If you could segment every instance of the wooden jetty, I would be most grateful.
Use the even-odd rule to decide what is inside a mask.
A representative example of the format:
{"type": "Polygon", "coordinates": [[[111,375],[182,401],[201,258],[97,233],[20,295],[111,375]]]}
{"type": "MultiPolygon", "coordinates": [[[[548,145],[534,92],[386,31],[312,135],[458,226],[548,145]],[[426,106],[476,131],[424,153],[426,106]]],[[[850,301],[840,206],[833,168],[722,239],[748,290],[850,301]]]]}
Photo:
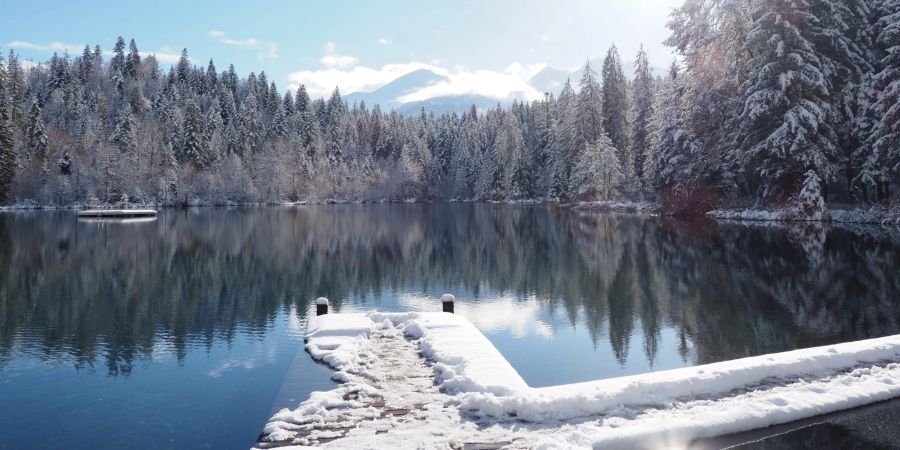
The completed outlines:
{"type": "Polygon", "coordinates": [[[153,217],[157,215],[157,211],[150,209],[92,209],[88,210],[78,211],[77,216],[80,218],[123,218],[146,217],[153,217]]]}

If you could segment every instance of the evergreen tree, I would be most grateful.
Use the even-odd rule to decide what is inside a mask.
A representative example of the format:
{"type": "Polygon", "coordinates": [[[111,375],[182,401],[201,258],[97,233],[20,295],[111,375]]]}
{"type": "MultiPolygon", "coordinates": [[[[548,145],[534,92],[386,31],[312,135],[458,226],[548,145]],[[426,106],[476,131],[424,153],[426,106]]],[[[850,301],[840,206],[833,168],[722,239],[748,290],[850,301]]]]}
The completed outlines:
{"type": "Polygon", "coordinates": [[[39,168],[43,171],[47,170],[46,164],[47,160],[48,138],[45,127],[41,109],[36,101],[33,102],[28,115],[28,124],[26,132],[27,142],[26,140],[27,152],[31,167],[39,168]]]}
{"type": "Polygon", "coordinates": [[[653,112],[653,80],[647,55],[642,45],[636,58],[632,108],[633,112],[632,137],[631,139],[634,164],[634,174],[639,184],[640,191],[645,193],[646,185],[645,168],[651,145],[650,138],[650,129],[653,112]]]}
{"type": "Polygon", "coordinates": [[[26,85],[24,71],[18,62],[18,58],[12,50],[10,49],[7,69],[8,73],[8,80],[7,93],[10,103],[9,108],[10,120],[14,129],[23,129],[26,122],[26,117],[23,108],[26,85]]]}
{"type": "Polygon", "coordinates": [[[116,122],[115,129],[111,139],[115,143],[120,153],[125,154],[132,155],[136,152],[137,146],[137,124],[130,104],[127,104],[120,113],[116,122]]]}
{"type": "Polygon", "coordinates": [[[336,166],[344,161],[344,131],[346,115],[346,106],[340,95],[339,89],[335,88],[325,108],[325,145],[326,159],[332,166],[336,166]]]}
{"type": "Polygon", "coordinates": [[[15,177],[16,167],[16,159],[13,136],[13,132],[6,94],[7,90],[6,67],[2,56],[0,56],[0,203],[6,201],[13,181],[15,177]]]}
{"type": "Polygon", "coordinates": [[[830,84],[825,71],[826,67],[810,41],[817,33],[818,19],[810,13],[808,0],[774,0],[756,5],[753,15],[754,25],[747,38],[746,51],[755,56],[747,63],[752,72],[744,87],[744,106],[736,139],[741,152],[740,164],[760,177],[759,195],[765,199],[776,193],[792,193],[798,190],[801,175],[811,169],[827,177],[835,173],[836,135],[829,122],[830,106],[830,84]]]}
{"type": "Polygon", "coordinates": [[[216,68],[213,59],[210,59],[206,71],[205,78],[205,82],[206,90],[211,93],[215,92],[218,79],[216,68]]]}
{"type": "Polygon", "coordinates": [[[576,112],[575,95],[568,80],[567,80],[560,95],[555,116],[553,120],[550,146],[550,177],[548,197],[549,201],[570,201],[573,197],[570,179],[577,147],[577,132],[575,128],[575,116],[576,112]]]}
{"type": "Polygon", "coordinates": [[[200,109],[195,101],[190,101],[187,105],[185,116],[184,135],[180,155],[180,160],[182,164],[190,164],[196,169],[201,169],[207,166],[211,161],[206,125],[206,121],[202,114],[200,109]]]}
{"type": "Polygon", "coordinates": [[[134,79],[139,78],[141,67],[141,59],[135,40],[131,38],[129,46],[129,51],[124,64],[123,72],[125,76],[134,79]]]}
{"type": "Polygon", "coordinates": [[[614,44],[608,51],[604,60],[602,72],[603,80],[603,129],[612,141],[614,146],[619,152],[619,158],[622,163],[626,164],[631,161],[629,154],[628,136],[629,132],[627,114],[628,109],[627,88],[627,81],[624,74],[617,49],[614,44]]]}
{"type": "Polygon", "coordinates": [[[280,102],[275,104],[277,105],[269,132],[271,137],[275,140],[285,138],[288,134],[287,121],[285,115],[284,110],[280,102]]]}
{"type": "Polygon", "coordinates": [[[182,52],[176,67],[176,79],[179,84],[183,86],[188,85],[191,81],[191,66],[189,58],[187,48],[183,48],[182,52]]]}
{"type": "Polygon", "coordinates": [[[584,67],[583,75],[579,85],[580,90],[577,96],[576,115],[578,138],[578,149],[581,150],[595,143],[604,132],[602,95],[601,88],[596,75],[588,61],[584,67]]]}
{"type": "Polygon", "coordinates": [[[601,200],[609,200],[615,198],[622,175],[621,169],[616,150],[608,136],[604,133],[579,156],[573,173],[571,190],[579,197],[595,198],[601,200]]]}
{"type": "Polygon", "coordinates": [[[256,96],[251,90],[245,98],[241,106],[240,115],[240,142],[238,152],[243,157],[249,157],[255,154],[259,148],[261,138],[262,130],[257,109],[257,101],[256,96]]]}
{"type": "Polygon", "coordinates": [[[658,111],[659,123],[659,136],[654,153],[656,161],[655,165],[657,172],[653,176],[658,190],[665,192],[676,186],[679,182],[687,180],[691,157],[686,139],[688,134],[684,129],[681,106],[683,93],[677,65],[673,62],[661,93],[661,107],[658,111]]]}
{"type": "Polygon", "coordinates": [[[110,62],[110,69],[112,73],[125,74],[125,65],[126,61],[125,52],[125,42],[123,37],[119,36],[116,41],[113,51],[113,57],[110,62]]]}
{"type": "Polygon", "coordinates": [[[878,7],[878,19],[875,25],[877,45],[881,59],[877,62],[880,69],[872,78],[873,101],[871,109],[877,119],[872,128],[869,140],[872,145],[872,151],[866,158],[862,174],[870,183],[875,184],[882,200],[889,196],[890,174],[896,174],[900,168],[900,0],[883,0],[878,7]]]}

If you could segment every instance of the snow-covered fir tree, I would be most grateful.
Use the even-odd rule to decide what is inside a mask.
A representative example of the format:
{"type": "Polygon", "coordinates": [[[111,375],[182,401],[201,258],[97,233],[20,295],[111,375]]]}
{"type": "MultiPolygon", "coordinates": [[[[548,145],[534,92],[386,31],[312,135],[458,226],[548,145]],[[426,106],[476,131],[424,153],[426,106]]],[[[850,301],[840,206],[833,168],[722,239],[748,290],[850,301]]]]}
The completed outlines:
{"type": "Polygon", "coordinates": [[[618,158],[617,151],[609,138],[604,132],[597,141],[587,147],[577,160],[572,178],[572,185],[571,189],[578,197],[589,198],[595,198],[601,200],[611,200],[616,198],[622,175],[621,165],[618,158]]]}
{"type": "Polygon", "coordinates": [[[2,56],[0,56],[0,203],[6,201],[16,173],[16,159],[13,134],[12,121],[9,115],[9,106],[7,102],[7,68],[2,56]]]}
{"type": "Polygon", "coordinates": [[[871,78],[871,110],[875,118],[869,139],[872,151],[866,155],[861,174],[865,181],[875,186],[880,201],[889,197],[890,181],[900,170],[900,0],[879,0],[875,9],[877,14],[874,28],[876,53],[879,58],[876,62],[877,71],[871,78]]]}
{"type": "Polygon", "coordinates": [[[653,112],[653,105],[654,85],[648,57],[642,45],[636,57],[632,99],[633,118],[631,139],[634,168],[634,176],[637,181],[640,192],[645,192],[646,186],[645,168],[647,164],[647,160],[651,153],[651,144],[650,129],[653,112]]]}
{"type": "Polygon", "coordinates": [[[570,180],[573,163],[573,158],[576,154],[577,148],[577,131],[575,127],[576,103],[576,96],[570,84],[567,80],[560,95],[556,108],[556,114],[552,121],[549,157],[550,169],[548,199],[552,201],[570,201],[573,197],[570,180]]]}
{"type": "Polygon", "coordinates": [[[36,101],[32,103],[28,116],[26,134],[26,153],[29,166],[46,172],[47,166],[48,138],[41,109],[36,101]]]}
{"type": "Polygon", "coordinates": [[[584,66],[582,78],[579,83],[579,91],[576,98],[577,143],[579,151],[596,142],[604,132],[603,100],[603,93],[597,75],[591,67],[589,61],[584,66]]]}
{"type": "Polygon", "coordinates": [[[629,108],[627,88],[628,82],[623,71],[620,56],[614,44],[609,49],[604,60],[602,72],[603,82],[603,128],[619,152],[619,159],[624,164],[631,162],[629,140],[629,133],[627,113],[629,108]]]}
{"type": "Polygon", "coordinates": [[[748,35],[745,49],[754,56],[747,63],[752,74],[743,87],[744,108],[740,117],[741,124],[737,131],[736,142],[741,151],[739,162],[745,170],[759,177],[757,192],[762,199],[797,191],[803,174],[808,170],[814,170],[827,180],[836,172],[837,137],[829,119],[831,112],[829,66],[817,52],[813,42],[820,32],[818,18],[811,13],[809,0],[773,0],[756,4],[753,12],[754,24],[748,35]]]}

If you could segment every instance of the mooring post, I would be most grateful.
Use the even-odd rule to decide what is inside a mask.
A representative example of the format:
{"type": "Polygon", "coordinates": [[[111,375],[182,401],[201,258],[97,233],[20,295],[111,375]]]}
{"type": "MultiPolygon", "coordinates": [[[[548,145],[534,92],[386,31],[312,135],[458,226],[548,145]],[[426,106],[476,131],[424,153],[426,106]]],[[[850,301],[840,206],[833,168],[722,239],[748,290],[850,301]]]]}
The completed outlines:
{"type": "Polygon", "coordinates": [[[324,297],[319,297],[316,301],[316,315],[319,316],[324,315],[328,313],[329,305],[329,300],[324,297]]]}
{"type": "Polygon", "coordinates": [[[441,297],[443,312],[450,313],[454,313],[455,297],[451,294],[445,294],[441,297]]]}

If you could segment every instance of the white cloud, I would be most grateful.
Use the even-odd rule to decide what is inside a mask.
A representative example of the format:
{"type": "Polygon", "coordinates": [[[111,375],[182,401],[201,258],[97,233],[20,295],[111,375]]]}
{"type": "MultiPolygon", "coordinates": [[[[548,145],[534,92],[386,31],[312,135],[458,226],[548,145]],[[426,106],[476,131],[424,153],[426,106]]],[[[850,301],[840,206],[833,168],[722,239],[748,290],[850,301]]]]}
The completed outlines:
{"type": "Polygon", "coordinates": [[[392,44],[392,41],[389,39],[385,37],[380,37],[377,39],[377,43],[380,45],[388,45],[392,44]]]}
{"type": "Polygon", "coordinates": [[[508,99],[514,97],[530,100],[540,99],[543,94],[530,85],[528,80],[547,65],[539,64],[527,66],[517,63],[513,63],[501,72],[489,70],[469,70],[460,68],[448,74],[447,80],[436,83],[400,97],[398,101],[402,103],[421,101],[437,97],[467,95],[477,95],[499,99],[508,99]]]}
{"type": "Polygon", "coordinates": [[[255,48],[259,46],[261,42],[257,39],[253,38],[249,38],[240,40],[238,39],[228,38],[223,31],[215,30],[210,30],[207,34],[212,37],[216,38],[220,42],[224,44],[245,48],[255,48]]]}
{"type": "Polygon", "coordinates": [[[40,51],[68,51],[71,53],[79,52],[86,46],[83,44],[66,44],[61,42],[55,41],[48,44],[41,44],[24,41],[11,41],[5,45],[10,48],[21,48],[40,51]]]}
{"type": "Polygon", "coordinates": [[[319,60],[325,67],[332,68],[342,68],[351,67],[357,64],[358,59],[352,56],[342,55],[337,53],[336,46],[332,41],[325,44],[324,49],[325,55],[319,60]]]}
{"type": "Polygon", "coordinates": [[[406,103],[425,100],[437,97],[463,95],[480,95],[500,100],[514,97],[532,100],[542,98],[543,94],[529,84],[527,80],[547,65],[541,64],[526,66],[516,63],[511,65],[502,71],[482,70],[472,70],[457,66],[451,70],[437,65],[417,62],[398,64],[390,64],[377,68],[355,65],[349,68],[339,68],[322,61],[326,67],[320,70],[298,71],[289,74],[290,89],[296,90],[302,83],[312,97],[326,97],[338,86],[343,94],[355,92],[368,92],[379,88],[401,76],[420,69],[429,70],[447,79],[402,96],[396,100],[401,103],[406,103]]]}
{"type": "Polygon", "coordinates": [[[336,43],[328,42],[323,48],[324,56],[319,60],[323,67],[317,70],[305,70],[293,72],[288,75],[290,90],[296,90],[302,83],[311,97],[327,97],[337,86],[344,95],[355,92],[369,92],[381,87],[403,75],[422,69],[431,71],[446,79],[406,94],[396,99],[400,103],[415,102],[443,96],[478,95],[501,100],[515,98],[531,100],[543,98],[543,94],[530,85],[527,81],[547,65],[537,64],[527,66],[517,63],[512,64],[502,71],[484,70],[472,70],[459,66],[448,69],[441,66],[439,59],[433,59],[428,63],[414,62],[385,65],[379,68],[361,66],[355,57],[338,54],[336,43]]]}
{"type": "Polygon", "coordinates": [[[218,30],[211,30],[206,33],[221,43],[239,48],[246,49],[257,50],[257,59],[261,61],[266,60],[274,60],[279,58],[279,47],[277,43],[271,42],[266,42],[256,38],[236,39],[228,37],[225,32],[218,30]]]}
{"type": "Polygon", "coordinates": [[[334,67],[328,67],[320,70],[302,71],[293,72],[288,75],[291,90],[296,90],[301,83],[305,86],[310,96],[315,97],[327,97],[338,86],[343,93],[362,92],[370,91],[378,88],[401,76],[419,69],[426,69],[438,71],[443,71],[443,69],[426,64],[418,63],[409,63],[405,64],[389,64],[377,69],[361,66],[357,66],[347,69],[341,69],[334,67]]]}

